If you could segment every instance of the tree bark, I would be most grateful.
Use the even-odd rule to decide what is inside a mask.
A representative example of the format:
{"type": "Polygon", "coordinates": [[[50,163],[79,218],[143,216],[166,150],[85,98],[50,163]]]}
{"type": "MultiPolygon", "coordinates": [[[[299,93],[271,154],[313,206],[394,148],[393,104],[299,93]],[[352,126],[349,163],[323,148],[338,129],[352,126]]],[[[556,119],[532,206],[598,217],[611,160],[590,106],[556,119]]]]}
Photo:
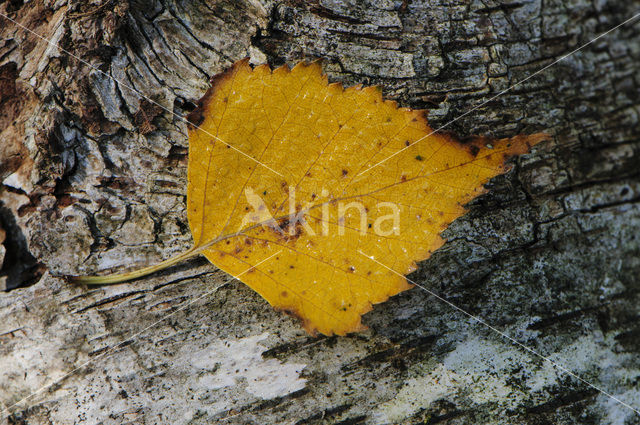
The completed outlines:
{"type": "Polygon", "coordinates": [[[156,0],[34,1],[0,1],[0,28],[0,262],[0,398],[3,423],[98,423],[477,424],[638,424],[640,415],[602,392],[640,410],[640,79],[640,23],[632,21],[554,64],[556,60],[638,13],[640,1],[412,1],[376,1],[156,0]],[[563,367],[564,371],[417,287],[377,306],[363,318],[370,330],[345,337],[309,337],[293,319],[274,311],[255,293],[200,258],[132,283],[91,289],[70,285],[55,276],[113,270],[151,264],[187,249],[192,244],[185,213],[187,138],[183,119],[207,89],[209,78],[245,55],[254,63],[293,64],[300,60],[320,58],[331,82],[379,84],[387,97],[409,107],[430,109],[430,125],[459,133],[504,136],[545,131],[555,139],[518,160],[513,171],[490,182],[490,193],[469,204],[469,212],[445,232],[448,242],[409,278],[563,367]]]}

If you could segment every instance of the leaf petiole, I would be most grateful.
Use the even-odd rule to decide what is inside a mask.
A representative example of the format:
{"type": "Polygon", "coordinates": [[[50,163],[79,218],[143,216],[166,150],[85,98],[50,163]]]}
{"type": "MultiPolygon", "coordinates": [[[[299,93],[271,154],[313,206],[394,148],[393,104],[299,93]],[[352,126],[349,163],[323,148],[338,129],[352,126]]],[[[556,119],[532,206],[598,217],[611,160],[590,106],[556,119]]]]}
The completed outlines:
{"type": "Polygon", "coordinates": [[[197,247],[193,247],[182,253],[154,265],[135,270],[130,272],[100,276],[66,276],[65,278],[70,282],[79,284],[94,285],[114,284],[124,282],[142,277],[174,265],[182,261],[199,254],[202,250],[197,247]]]}

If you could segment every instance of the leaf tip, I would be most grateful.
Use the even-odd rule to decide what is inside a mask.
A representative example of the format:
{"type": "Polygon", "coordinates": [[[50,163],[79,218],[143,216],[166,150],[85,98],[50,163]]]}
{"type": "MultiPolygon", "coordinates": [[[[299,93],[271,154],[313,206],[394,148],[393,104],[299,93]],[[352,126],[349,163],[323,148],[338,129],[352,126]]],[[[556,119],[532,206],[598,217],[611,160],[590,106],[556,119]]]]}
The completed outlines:
{"type": "Polygon", "coordinates": [[[496,141],[496,144],[506,146],[505,159],[506,160],[515,156],[525,154],[530,152],[532,148],[542,142],[551,140],[552,136],[546,133],[536,133],[529,135],[519,135],[509,138],[496,141]]]}

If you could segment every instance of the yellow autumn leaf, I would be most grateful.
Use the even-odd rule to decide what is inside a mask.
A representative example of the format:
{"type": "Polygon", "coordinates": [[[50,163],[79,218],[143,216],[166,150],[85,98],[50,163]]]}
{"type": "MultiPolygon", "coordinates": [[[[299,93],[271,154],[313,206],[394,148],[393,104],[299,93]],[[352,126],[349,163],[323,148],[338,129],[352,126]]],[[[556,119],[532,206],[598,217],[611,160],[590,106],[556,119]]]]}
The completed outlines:
{"type": "MultiPolygon", "coordinates": [[[[379,88],[355,86],[345,89],[338,83],[329,84],[318,62],[271,70],[266,64],[253,68],[243,59],[212,80],[212,86],[189,118],[189,157],[187,199],[188,217],[195,244],[188,252],[162,263],[164,267],[194,254],[202,253],[216,266],[246,283],[276,308],[300,317],[307,332],[342,335],[363,329],[360,317],[375,305],[412,286],[401,276],[415,270],[417,261],[426,259],[445,242],[438,234],[465,211],[463,205],[486,190],[482,187],[489,179],[507,170],[506,160],[548,137],[542,134],[494,140],[477,137],[464,144],[447,135],[432,132],[423,111],[397,107],[396,102],[383,99],[379,88]]],[[[111,282],[140,276],[158,267],[114,277],[111,282]]],[[[78,279],[90,283],[106,283],[99,277],[78,279]]]]}

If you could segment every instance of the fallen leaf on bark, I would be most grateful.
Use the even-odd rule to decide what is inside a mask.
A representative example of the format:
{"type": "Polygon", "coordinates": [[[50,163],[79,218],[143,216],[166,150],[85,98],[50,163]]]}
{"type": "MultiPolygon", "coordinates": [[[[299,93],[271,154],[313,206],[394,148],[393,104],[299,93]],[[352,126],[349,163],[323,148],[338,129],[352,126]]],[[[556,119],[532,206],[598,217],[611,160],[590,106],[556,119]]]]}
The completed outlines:
{"type": "Polygon", "coordinates": [[[375,305],[411,287],[404,278],[357,252],[364,252],[399,273],[407,275],[444,243],[439,233],[465,212],[464,205],[485,191],[484,183],[509,169],[505,161],[547,138],[543,133],[500,140],[474,137],[463,143],[448,135],[432,132],[423,110],[400,109],[394,101],[384,100],[378,87],[344,87],[337,83],[329,84],[318,62],[271,70],[266,64],[253,68],[243,59],[212,79],[212,86],[190,117],[187,203],[189,223],[195,244],[189,251],[159,265],[126,274],[103,277],[74,278],[83,283],[113,283],[138,277],[198,254],[203,254],[216,266],[246,283],[277,309],[299,316],[307,332],[342,335],[363,329],[360,317],[375,305]]]}

